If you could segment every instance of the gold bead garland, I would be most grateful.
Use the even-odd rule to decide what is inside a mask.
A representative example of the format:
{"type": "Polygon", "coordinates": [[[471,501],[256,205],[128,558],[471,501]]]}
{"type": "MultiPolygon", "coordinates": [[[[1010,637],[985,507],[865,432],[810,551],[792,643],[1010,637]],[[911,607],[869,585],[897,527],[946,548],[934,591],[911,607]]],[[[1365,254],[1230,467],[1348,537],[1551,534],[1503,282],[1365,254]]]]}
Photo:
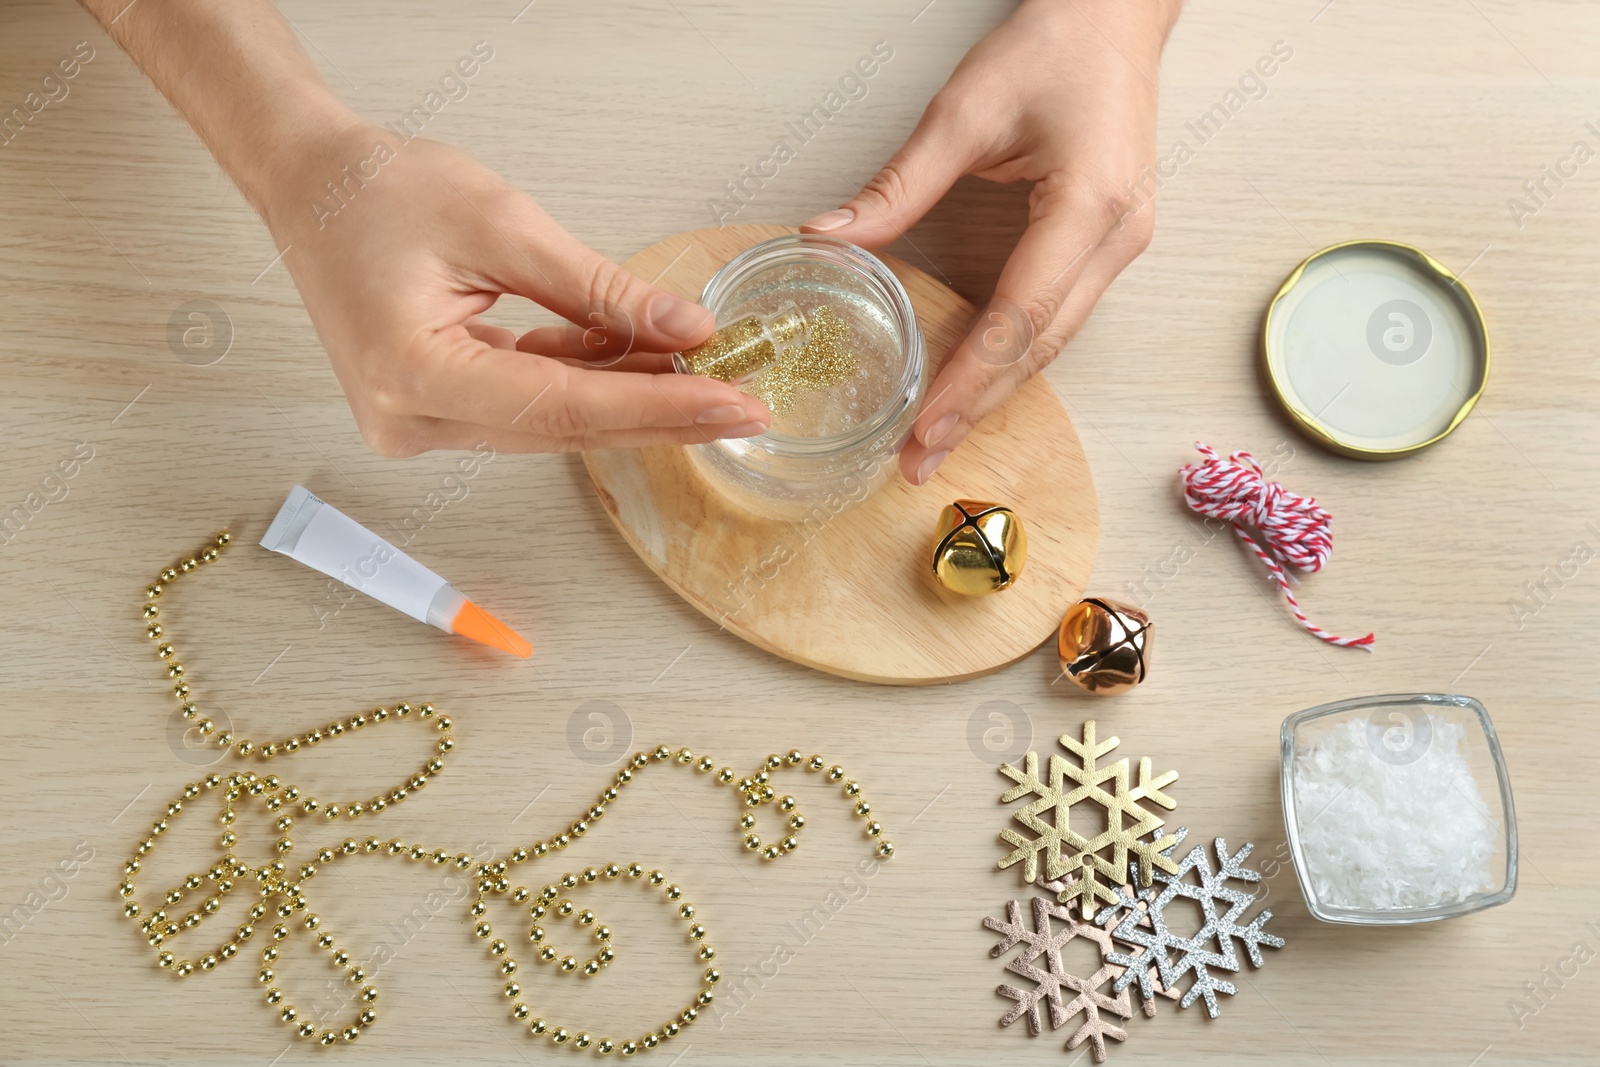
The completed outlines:
{"type": "Polygon", "coordinates": [[[311,910],[303,887],[326,865],[354,855],[378,855],[476,871],[478,892],[469,907],[475,937],[485,943],[517,1022],[526,1022],[529,1035],[603,1055],[616,1051],[627,1057],[672,1039],[712,1001],[718,970],[706,968],[696,995],[676,1017],[637,1038],[620,1042],[559,1026],[533,1014],[514,978],[520,965],[486,918],[488,895],[503,895],[529,910],[528,940],[538,961],[580,978],[594,976],[616,959],[611,930],[565,891],[603,881],[629,880],[660,891],[681,922],[698,960],[707,963],[716,957],[696,909],[662,871],[612,863],[565,874],[536,891],[511,883],[510,869],[562,849],[589,831],[641,770],[656,762],[689,768],[723,786],[735,784],[743,811],[736,828],[747,850],[770,862],[796,850],[805,821],[793,796],[778,793],[772,783],[775,772],[803,768],[838,784],[880,857],[889,858],[894,850],[856,784],[840,767],[796,750],[767,756],[755,774],[743,777],[686,748],[636,752],[592,805],[562,832],[511,850],[508,860],[480,863],[467,854],[370,836],[321,847],[290,876],[285,858],[295,850],[295,816],[327,823],[376,815],[425,788],[454,747],[451,720],[427,703],[381,707],[261,745],[222,730],[194,703],[184,668],[158,619],[167,585],[219,558],[232,536],[224,530],[197,554],[163,570],[147,590],[142,615],[184,717],[196,723],[197,732],[238,759],[264,763],[378,724],[409,719],[431,723],[437,735],[433,754],[411,778],[364,801],[324,802],[274,775],[245,770],[186,784],[128,859],[118,892],[126,919],[138,922],[161,967],[181,979],[234,958],[257,933],[255,923],[272,922],[257,975],[269,1007],[302,1038],[327,1046],[355,1041],[376,1020],[378,991],[311,910]],[[204,876],[191,872],[147,913],[135,899],[134,877],[187,802],[220,789],[221,854],[204,876]],[[360,1010],[347,1027],[321,1030],[285,1001],[273,969],[282,945],[297,929],[311,936],[358,991],[360,1010]],[[248,876],[258,884],[258,899],[229,938],[197,960],[179,958],[165,945],[219,912],[224,899],[248,876]],[[246,797],[260,801],[279,834],[273,860],[253,867],[234,856],[236,802],[246,797]],[[567,918],[589,933],[597,948],[586,961],[556,949],[541,922],[567,918]],[[764,842],[756,832],[755,808],[773,803],[785,817],[786,832],[777,843],[764,842]],[[177,918],[183,901],[205,889],[204,901],[177,918]]]}

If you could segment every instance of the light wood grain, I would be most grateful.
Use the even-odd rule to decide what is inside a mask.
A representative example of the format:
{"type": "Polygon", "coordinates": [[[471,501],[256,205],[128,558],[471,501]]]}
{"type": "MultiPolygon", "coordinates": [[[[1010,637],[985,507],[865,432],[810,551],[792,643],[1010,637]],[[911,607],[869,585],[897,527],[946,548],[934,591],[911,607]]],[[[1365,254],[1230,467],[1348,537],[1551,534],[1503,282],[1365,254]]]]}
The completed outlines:
{"type": "MultiPolygon", "coordinates": [[[[1132,694],[1096,702],[1060,681],[1052,648],[984,679],[917,689],[865,686],[790,663],[723,632],[658,580],[611,527],[577,458],[497,456],[408,546],[536,644],[531,663],[474,651],[376,604],[335,600],[316,575],[250,545],[296,481],[374,526],[403,522],[455,465],[454,455],[387,462],[365,449],[296,294],[263,228],[179,120],[78,9],[64,0],[17,0],[0,10],[0,108],[10,109],[81,39],[98,49],[70,91],[0,152],[0,502],[19,503],[82,441],[95,456],[0,552],[6,635],[0,661],[0,918],[42,893],[21,932],[0,937],[0,1059],[9,1064],[317,1063],[265,1009],[249,963],[176,985],[122,920],[112,891],[129,851],[183,783],[195,778],[138,611],[147,576],[224,523],[241,538],[238,554],[173,595],[170,624],[208,711],[259,739],[381,703],[431,698],[457,720],[451,766],[418,800],[354,830],[503,852],[565,826],[636,746],[684,743],[746,773],[768,752],[819,751],[858,778],[899,851],[869,878],[850,874],[869,846],[831,788],[795,783],[808,824],[801,849],[770,867],[741,854],[733,797],[681,771],[641,781],[565,859],[651,862],[684,886],[715,938],[736,1011],[695,1024],[680,1064],[1073,1064],[1064,1029],[1036,1039],[998,1027],[1002,974],[981,924],[1020,889],[1001,856],[998,756],[1098,721],[1130,754],[1179,771],[1172,824],[1257,845],[1274,929],[1287,940],[1210,1022],[1194,1009],[1134,1020],[1110,1064],[1455,1067],[1594,1062],[1600,961],[1567,965],[1577,942],[1600,951],[1600,860],[1584,838],[1593,821],[1600,563],[1566,564],[1576,542],[1600,549],[1600,378],[1593,294],[1600,290],[1600,162],[1587,163],[1518,228],[1505,204],[1600,123],[1600,13],[1583,4],[1225,0],[1190,4],[1166,50],[1158,146],[1187,141],[1194,155],[1161,190],[1157,235],[1047,375],[1081,433],[1099,494],[1103,535],[1088,590],[1145,603],[1159,629],[1152,678],[1132,694]],[[1487,704],[1507,751],[1521,829],[1522,885],[1512,904],[1470,919],[1393,932],[1329,927],[1308,917],[1284,859],[1276,732],[1285,714],[1339,697],[1422,690],[1471,693],[1487,704]],[[1408,241],[1462,273],[1483,305],[1496,355],[1487,394],[1459,430],[1434,449],[1387,465],[1327,455],[1295,432],[1259,386],[1256,339],[1263,307],[1287,272],[1315,248],[1365,235],[1408,241]],[[1183,511],[1173,478],[1195,438],[1273,458],[1278,478],[1334,513],[1333,561],[1298,589],[1311,618],[1337,632],[1377,632],[1374,655],[1324,648],[1297,630],[1253,561],[1183,511]],[[209,368],[180,363],[165,339],[172,309],[195,297],[215,301],[234,323],[234,349],[209,368]],[[1186,130],[1280,39],[1295,55],[1205,144],[1186,130]],[[81,843],[94,853],[62,890],[45,877],[81,843]],[[1543,604],[1518,622],[1508,604],[1544,580],[1543,604]],[[793,927],[819,907],[830,916],[809,938],[793,927]]],[[[896,57],[733,221],[792,225],[847,198],[898,146],[963,52],[1013,6],[997,0],[534,4],[382,3],[282,2],[330,81],[369,119],[393,120],[480,38],[497,50],[471,92],[428,125],[529,191],[573,233],[617,260],[672,234],[714,224],[708,205],[881,38],[896,57]]],[[[324,919],[360,960],[393,949],[377,975],[386,1014],[341,1063],[566,1063],[512,1025],[492,967],[442,871],[382,860],[325,872],[309,888],[324,919]],[[404,938],[392,929],[420,907],[432,917],[404,938]]],[[[577,994],[527,964],[544,1007],[590,1026],[658,1026],[696,973],[660,908],[606,894],[595,904],[619,935],[619,964],[577,994]]],[[[965,180],[891,251],[973,300],[984,299],[1026,216],[1026,189],[965,180]]],[[[427,741],[400,727],[281,764],[308,788],[366,796],[417,766],[427,741]]],[[[150,874],[167,881],[215,851],[211,813],[188,812],[150,874]]],[[[324,995],[325,965],[291,962],[285,979],[303,1008],[324,995]]],[[[542,317],[510,301],[491,317],[519,328],[542,317]]],[[[267,840],[253,816],[250,855],[267,840]]]]}
{"type": "MultiPolygon", "coordinates": [[[[844,677],[889,684],[935,684],[985,675],[1018,660],[1052,635],[1066,607],[1077,600],[1092,566],[1099,519],[1092,481],[1075,429],[1048,384],[1036,377],[990,417],[925,487],[913,487],[895,474],[860,505],[843,510],[818,502],[801,520],[776,519],[754,513],[725,492],[684,447],[592,452],[584,459],[608,515],[644,562],[687,601],[727,630],[775,654],[844,677]],[[1001,501],[1021,515],[1028,533],[1028,561],[1016,585],[997,595],[971,599],[943,590],[932,577],[929,556],[940,509],[955,498],[1001,501]]],[[[676,235],[631,257],[626,264],[634,273],[689,299],[696,299],[711,274],[741,250],[792,230],[772,226],[741,225],[676,235]]],[[[908,291],[932,359],[950,350],[970,323],[974,308],[941,283],[893,256],[888,264],[908,291]]]]}

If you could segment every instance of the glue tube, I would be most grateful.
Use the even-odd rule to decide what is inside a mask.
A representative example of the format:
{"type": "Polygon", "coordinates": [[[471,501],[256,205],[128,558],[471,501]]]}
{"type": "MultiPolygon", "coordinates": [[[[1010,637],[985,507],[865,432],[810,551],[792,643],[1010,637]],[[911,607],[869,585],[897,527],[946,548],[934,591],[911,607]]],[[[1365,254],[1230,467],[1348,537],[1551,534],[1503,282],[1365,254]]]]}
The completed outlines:
{"type": "Polygon", "coordinates": [[[340,581],[354,589],[404,613],[447,632],[458,634],[525,659],[531,655],[532,645],[499,620],[471,602],[452,585],[374,533],[301,487],[294,487],[259,544],[340,581]]]}

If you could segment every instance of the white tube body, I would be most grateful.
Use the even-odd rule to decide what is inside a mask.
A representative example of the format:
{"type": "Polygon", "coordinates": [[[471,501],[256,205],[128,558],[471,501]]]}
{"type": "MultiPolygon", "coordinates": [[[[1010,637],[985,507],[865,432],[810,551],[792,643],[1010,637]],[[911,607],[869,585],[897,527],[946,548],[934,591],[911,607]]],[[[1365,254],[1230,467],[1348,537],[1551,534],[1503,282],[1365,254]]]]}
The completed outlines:
{"type": "Polygon", "coordinates": [[[465,598],[446,581],[373,532],[299,486],[294,487],[260,543],[265,548],[284,554],[416,619],[448,631],[465,598]]]}

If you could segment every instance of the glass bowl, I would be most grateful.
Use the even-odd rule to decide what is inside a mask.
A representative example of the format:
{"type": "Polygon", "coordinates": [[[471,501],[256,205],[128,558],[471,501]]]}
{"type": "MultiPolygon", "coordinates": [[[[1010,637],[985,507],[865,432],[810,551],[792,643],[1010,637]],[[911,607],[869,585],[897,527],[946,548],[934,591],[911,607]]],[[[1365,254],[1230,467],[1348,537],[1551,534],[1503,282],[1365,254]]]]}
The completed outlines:
{"type": "Polygon", "coordinates": [[[791,410],[777,411],[768,432],[746,439],[722,439],[693,447],[690,453],[730,498],[762,517],[792,519],[835,513],[859,503],[889,478],[919,408],[929,374],[922,334],[907,292],[889,268],[869,252],[846,242],[818,235],[795,234],[762,242],[735,257],[710,279],[700,299],[721,325],[751,314],[770,316],[791,305],[810,318],[824,305],[845,321],[855,366],[847,380],[801,398],[791,410]]]}
{"type": "Polygon", "coordinates": [[[1351,699],[1322,705],[1290,715],[1281,725],[1281,786],[1287,838],[1301,890],[1312,915],[1326,922],[1368,925],[1415,924],[1456,917],[1503,904],[1515,894],[1518,866],[1517,833],[1509,778],[1495,730],[1485,707],[1472,697],[1435,694],[1402,694],[1351,699]],[[1450,882],[1435,861],[1446,857],[1459,864],[1460,878],[1450,882]],[[1396,836],[1407,825],[1426,825],[1433,835],[1396,836]]]}

